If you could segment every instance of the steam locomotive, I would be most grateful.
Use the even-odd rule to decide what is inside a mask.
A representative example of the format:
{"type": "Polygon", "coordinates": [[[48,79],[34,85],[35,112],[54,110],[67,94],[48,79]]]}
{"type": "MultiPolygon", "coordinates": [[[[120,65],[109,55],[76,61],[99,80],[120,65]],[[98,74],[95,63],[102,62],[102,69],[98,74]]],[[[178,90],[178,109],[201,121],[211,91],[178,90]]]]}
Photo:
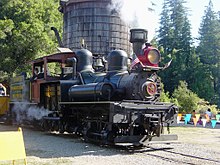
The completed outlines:
{"type": "Polygon", "coordinates": [[[80,49],[74,52],[69,51],[62,52],[37,59],[32,62],[32,72],[36,67],[41,73],[37,75],[37,79],[26,79],[23,75],[12,79],[11,88],[11,100],[10,104],[12,114],[16,117],[20,108],[25,105],[25,112],[22,112],[27,120],[31,118],[29,114],[34,109],[40,112],[37,107],[43,107],[44,114],[41,119],[34,118],[43,130],[73,133],[81,136],[86,140],[90,140],[105,144],[142,144],[146,141],[150,141],[155,137],[163,137],[165,122],[169,128],[169,125],[173,120],[178,109],[174,104],[159,102],[161,91],[161,81],[156,72],[169,66],[159,67],[160,57],[159,51],[148,43],[145,43],[147,39],[147,31],[142,29],[132,29],[130,41],[133,43],[134,51],[137,57],[128,69],[128,54],[122,50],[113,50],[107,57],[106,61],[102,58],[95,58],[89,50],[85,49],[80,49]],[[55,66],[55,73],[52,73],[54,70],[48,71],[55,66]],[[104,62],[104,67],[101,66],[104,62]]]}

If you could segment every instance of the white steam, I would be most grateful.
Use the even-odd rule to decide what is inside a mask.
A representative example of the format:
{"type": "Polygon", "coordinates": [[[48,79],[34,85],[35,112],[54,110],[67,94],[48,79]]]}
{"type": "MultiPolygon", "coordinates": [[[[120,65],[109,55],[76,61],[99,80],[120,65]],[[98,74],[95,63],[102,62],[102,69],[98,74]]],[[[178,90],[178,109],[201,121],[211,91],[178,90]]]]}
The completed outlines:
{"type": "Polygon", "coordinates": [[[29,121],[30,122],[36,120],[40,120],[45,116],[46,116],[51,112],[46,109],[37,107],[38,106],[30,106],[30,104],[22,103],[16,103],[18,104],[14,104],[12,111],[13,113],[16,117],[16,122],[21,124],[22,123],[25,121],[29,121]]]}
{"type": "Polygon", "coordinates": [[[143,28],[148,30],[148,41],[149,41],[154,38],[155,32],[157,27],[156,27],[158,20],[158,18],[155,13],[154,8],[156,8],[156,4],[153,3],[153,1],[147,0],[112,0],[112,4],[113,5],[109,6],[112,11],[113,9],[119,12],[122,18],[127,24],[131,26],[131,28],[143,28]]]}

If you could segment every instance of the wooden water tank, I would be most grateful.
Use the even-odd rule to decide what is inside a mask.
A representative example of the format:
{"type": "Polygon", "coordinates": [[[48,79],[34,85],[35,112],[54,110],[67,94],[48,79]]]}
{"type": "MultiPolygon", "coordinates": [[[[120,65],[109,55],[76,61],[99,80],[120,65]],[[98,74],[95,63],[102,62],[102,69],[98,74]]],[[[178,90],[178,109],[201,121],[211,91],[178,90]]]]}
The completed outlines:
{"type": "Polygon", "coordinates": [[[63,32],[63,40],[64,46],[69,48],[73,50],[77,49],[81,47],[81,40],[84,38],[85,44],[90,51],[95,55],[106,55],[112,50],[116,49],[120,49],[126,51],[129,55],[131,51],[131,44],[129,41],[130,34],[128,25],[120,18],[119,12],[115,9],[111,7],[111,0],[60,0],[60,10],[63,14],[64,21],[63,32]]]}

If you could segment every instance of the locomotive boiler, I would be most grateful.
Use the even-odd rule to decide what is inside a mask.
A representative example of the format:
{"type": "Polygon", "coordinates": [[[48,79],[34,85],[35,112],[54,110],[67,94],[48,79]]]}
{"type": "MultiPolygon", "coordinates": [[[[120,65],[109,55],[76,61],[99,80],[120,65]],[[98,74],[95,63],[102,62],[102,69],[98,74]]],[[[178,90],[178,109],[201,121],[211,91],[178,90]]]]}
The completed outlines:
{"type": "Polygon", "coordinates": [[[29,92],[28,102],[22,104],[28,104],[28,107],[35,105],[43,108],[49,112],[37,121],[44,130],[74,133],[81,136],[86,140],[90,140],[105,144],[141,144],[154,138],[163,136],[165,123],[169,129],[169,124],[172,122],[177,111],[177,107],[171,103],[167,103],[159,102],[161,91],[161,81],[156,72],[166,68],[158,66],[161,59],[159,51],[148,43],[145,43],[147,39],[147,31],[140,29],[132,29],[131,36],[130,40],[134,46],[134,52],[137,57],[128,68],[128,56],[126,52],[122,50],[114,50],[108,54],[104,67],[98,70],[94,69],[94,58],[92,53],[86,49],[80,49],[74,52],[63,52],[47,56],[37,59],[32,62],[32,71],[37,68],[42,72],[38,79],[21,80],[26,82],[19,88],[19,81],[14,81],[11,87],[13,89],[11,95],[13,97],[11,103],[12,107],[18,104],[19,93],[16,89],[25,89],[28,94],[27,89],[31,89],[29,92]],[[53,76],[49,69],[51,62],[59,62],[60,73],[57,68],[53,76]],[[25,88],[25,84],[30,84],[30,87],[25,88]]]}

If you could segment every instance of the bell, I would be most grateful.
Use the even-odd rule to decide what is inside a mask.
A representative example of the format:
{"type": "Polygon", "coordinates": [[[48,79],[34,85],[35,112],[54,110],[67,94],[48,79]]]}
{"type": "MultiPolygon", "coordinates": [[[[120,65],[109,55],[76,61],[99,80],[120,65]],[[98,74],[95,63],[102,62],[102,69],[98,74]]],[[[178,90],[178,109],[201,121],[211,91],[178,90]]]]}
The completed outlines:
{"type": "Polygon", "coordinates": [[[96,58],[94,61],[94,67],[103,67],[104,66],[101,58],[96,58]]]}

